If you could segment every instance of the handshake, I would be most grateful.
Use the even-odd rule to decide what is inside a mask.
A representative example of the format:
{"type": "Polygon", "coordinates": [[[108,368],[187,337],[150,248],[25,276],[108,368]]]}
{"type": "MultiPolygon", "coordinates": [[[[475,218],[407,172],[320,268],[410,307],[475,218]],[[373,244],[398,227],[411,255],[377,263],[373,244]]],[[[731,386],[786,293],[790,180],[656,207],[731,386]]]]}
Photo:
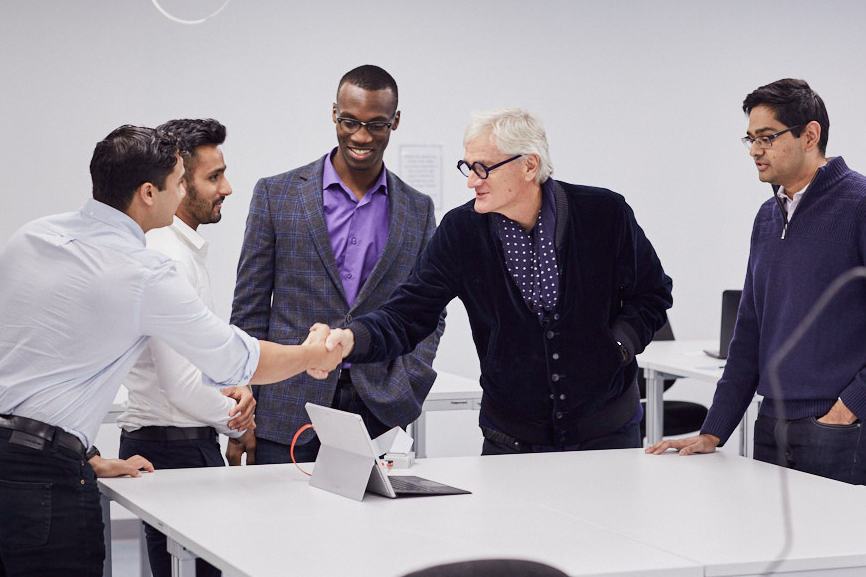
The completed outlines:
{"type": "Polygon", "coordinates": [[[354,345],[354,336],[351,330],[338,328],[332,329],[323,323],[317,323],[310,328],[309,336],[301,345],[308,348],[307,355],[309,359],[307,373],[317,379],[324,379],[333,370],[339,366],[344,358],[349,355],[354,345]]]}

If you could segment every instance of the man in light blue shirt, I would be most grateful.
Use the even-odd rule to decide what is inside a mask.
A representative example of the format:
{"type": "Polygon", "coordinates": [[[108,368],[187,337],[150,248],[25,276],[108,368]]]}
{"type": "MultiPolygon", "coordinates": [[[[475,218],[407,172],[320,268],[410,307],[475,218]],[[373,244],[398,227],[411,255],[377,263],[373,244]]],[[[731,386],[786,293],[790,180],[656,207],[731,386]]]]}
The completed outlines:
{"type": "Polygon", "coordinates": [[[104,551],[99,495],[93,470],[84,456],[123,379],[151,337],[157,337],[201,368],[206,381],[221,386],[273,383],[313,367],[330,372],[340,361],[340,355],[324,351],[327,327],[315,326],[303,345],[281,345],[259,341],[216,317],[201,301],[167,256],[145,249],[145,231],[169,225],[185,193],[182,182],[184,170],[174,137],[154,129],[122,126],[96,145],[91,164],[94,196],[77,212],[47,217],[29,223],[16,232],[0,254],[0,414],[0,575],[101,575],[104,551]]]}

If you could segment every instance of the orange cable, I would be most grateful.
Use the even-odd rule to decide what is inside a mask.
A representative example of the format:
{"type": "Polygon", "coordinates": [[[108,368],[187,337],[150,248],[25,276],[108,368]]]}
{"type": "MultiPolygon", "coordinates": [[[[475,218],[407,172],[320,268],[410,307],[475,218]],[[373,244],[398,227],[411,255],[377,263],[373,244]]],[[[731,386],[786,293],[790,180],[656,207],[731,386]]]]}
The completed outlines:
{"type": "Polygon", "coordinates": [[[313,424],[306,424],[299,429],[295,434],[292,440],[290,448],[290,453],[292,461],[299,470],[307,476],[311,476],[311,474],[303,470],[298,464],[295,459],[294,454],[294,447],[298,438],[302,432],[309,428],[314,429],[313,424]]]}

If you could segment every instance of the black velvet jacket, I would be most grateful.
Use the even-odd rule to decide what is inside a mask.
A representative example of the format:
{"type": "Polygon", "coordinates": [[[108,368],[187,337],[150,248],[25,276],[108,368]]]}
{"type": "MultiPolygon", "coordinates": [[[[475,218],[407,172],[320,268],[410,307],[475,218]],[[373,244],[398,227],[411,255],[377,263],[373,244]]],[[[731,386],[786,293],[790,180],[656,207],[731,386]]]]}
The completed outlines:
{"type": "Polygon", "coordinates": [[[608,190],[554,181],[557,261],[560,278],[560,293],[557,305],[543,326],[526,305],[505,264],[503,251],[490,215],[475,213],[472,201],[447,213],[411,274],[382,308],[357,318],[348,325],[355,335],[355,347],[348,360],[354,363],[387,360],[407,353],[436,328],[440,313],[454,297],[461,299],[467,311],[481,367],[482,413],[496,428],[523,441],[552,446],[567,446],[616,431],[626,424],[638,409],[635,354],[641,352],[666,319],[666,311],[672,304],[672,283],[623,197],[608,190]],[[618,341],[625,346],[629,358],[624,362],[618,341]]]}

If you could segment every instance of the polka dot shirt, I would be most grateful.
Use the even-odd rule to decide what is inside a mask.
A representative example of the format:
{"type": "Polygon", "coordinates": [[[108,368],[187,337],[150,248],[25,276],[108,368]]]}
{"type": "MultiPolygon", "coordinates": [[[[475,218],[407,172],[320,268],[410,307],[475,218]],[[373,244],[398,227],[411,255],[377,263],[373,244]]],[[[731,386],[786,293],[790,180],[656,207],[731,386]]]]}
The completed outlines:
{"type": "Polygon", "coordinates": [[[555,226],[555,213],[545,197],[545,202],[532,230],[528,233],[517,223],[499,214],[495,215],[498,226],[498,231],[505,257],[506,266],[529,309],[537,315],[540,323],[544,323],[549,312],[553,310],[557,302],[559,289],[559,278],[556,261],[554,232],[555,226]]]}

